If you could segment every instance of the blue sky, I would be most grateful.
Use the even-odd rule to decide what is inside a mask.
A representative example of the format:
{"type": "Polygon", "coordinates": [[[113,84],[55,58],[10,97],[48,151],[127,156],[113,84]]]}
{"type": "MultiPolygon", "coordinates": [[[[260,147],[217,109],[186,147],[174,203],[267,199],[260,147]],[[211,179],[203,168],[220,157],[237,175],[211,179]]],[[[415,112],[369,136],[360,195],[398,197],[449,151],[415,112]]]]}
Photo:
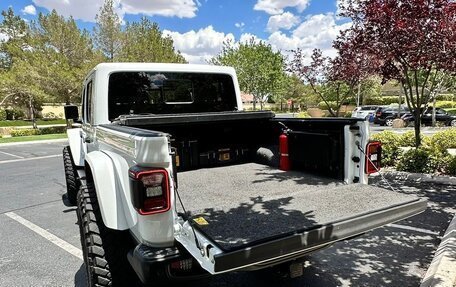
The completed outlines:
{"type": "MultiPolygon", "coordinates": [[[[310,51],[314,48],[320,48],[328,55],[334,55],[334,51],[331,47],[331,43],[341,29],[348,27],[346,21],[339,19],[336,15],[338,0],[233,0],[229,1],[211,0],[115,0],[118,13],[125,21],[137,21],[140,17],[145,16],[158,23],[162,30],[174,39],[175,45],[191,63],[202,63],[219,52],[224,41],[228,39],[235,41],[244,41],[252,37],[266,41],[286,55],[288,50],[299,48],[310,51]]],[[[0,9],[4,10],[11,6],[17,14],[27,20],[32,20],[36,18],[38,13],[47,13],[53,9],[65,16],[72,15],[77,21],[79,27],[92,30],[95,15],[104,0],[0,0],[0,9]]]]}

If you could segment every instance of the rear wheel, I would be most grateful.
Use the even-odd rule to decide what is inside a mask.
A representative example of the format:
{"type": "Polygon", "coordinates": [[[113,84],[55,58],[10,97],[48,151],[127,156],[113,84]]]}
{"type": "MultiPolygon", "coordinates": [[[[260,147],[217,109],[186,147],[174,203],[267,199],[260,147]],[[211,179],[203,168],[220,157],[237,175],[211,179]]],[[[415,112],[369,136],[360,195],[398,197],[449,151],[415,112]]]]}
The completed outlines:
{"type": "Polygon", "coordinates": [[[95,191],[92,182],[85,185],[81,186],[77,200],[77,211],[84,262],[86,267],[88,286],[92,287],[111,286],[139,286],[139,280],[127,259],[127,253],[133,246],[131,237],[128,231],[118,231],[107,228],[103,223],[95,191]]]}
{"type": "Polygon", "coordinates": [[[456,119],[453,119],[452,121],[451,119],[450,126],[455,127],[456,127],[456,119]]]}
{"type": "Polygon", "coordinates": [[[75,165],[72,158],[71,151],[69,146],[65,146],[62,151],[63,155],[63,159],[65,176],[67,191],[67,199],[71,205],[76,205],[76,200],[77,194],[79,190],[80,185],[77,179],[77,174],[75,165]]]}
{"type": "Polygon", "coordinates": [[[385,125],[391,127],[393,124],[393,120],[395,119],[391,118],[387,118],[385,121],[385,125]]]}

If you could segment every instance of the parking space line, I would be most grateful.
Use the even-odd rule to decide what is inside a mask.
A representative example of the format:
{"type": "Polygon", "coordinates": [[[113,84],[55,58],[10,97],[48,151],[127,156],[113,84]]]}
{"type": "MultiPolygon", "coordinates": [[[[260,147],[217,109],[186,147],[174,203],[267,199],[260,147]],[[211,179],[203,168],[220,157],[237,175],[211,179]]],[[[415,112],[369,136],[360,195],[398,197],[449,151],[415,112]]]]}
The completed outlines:
{"type": "Polygon", "coordinates": [[[404,225],[394,224],[389,224],[388,226],[390,227],[407,230],[414,231],[418,232],[435,236],[439,236],[439,233],[437,232],[432,231],[424,229],[408,226],[404,225]]]}
{"type": "Polygon", "coordinates": [[[5,155],[21,159],[25,158],[24,157],[16,155],[9,153],[8,152],[0,151],[0,153],[5,154],[5,155]]]}
{"type": "Polygon", "coordinates": [[[83,259],[82,251],[78,248],[60,238],[40,227],[20,216],[13,212],[9,212],[4,214],[5,215],[26,227],[44,238],[72,255],[82,260],[83,259]]]}
{"type": "Polygon", "coordinates": [[[57,155],[52,155],[36,157],[28,158],[16,159],[12,160],[8,160],[0,161],[0,164],[12,163],[26,161],[35,160],[51,158],[57,157],[61,157],[63,155],[59,154],[57,155]]]}

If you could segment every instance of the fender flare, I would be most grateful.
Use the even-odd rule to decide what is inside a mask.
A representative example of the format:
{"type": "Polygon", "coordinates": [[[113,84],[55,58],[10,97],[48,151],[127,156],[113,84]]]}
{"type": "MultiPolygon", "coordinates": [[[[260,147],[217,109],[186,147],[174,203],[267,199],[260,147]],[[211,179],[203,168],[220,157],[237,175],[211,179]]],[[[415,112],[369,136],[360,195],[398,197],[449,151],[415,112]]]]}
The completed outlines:
{"type": "Polygon", "coordinates": [[[68,129],[67,131],[67,135],[73,161],[75,165],[79,167],[83,167],[84,165],[84,148],[82,144],[82,140],[80,134],[82,129],[80,128],[74,128],[72,129],[68,129]]]}
{"type": "Polygon", "coordinates": [[[124,230],[129,229],[136,225],[138,221],[138,216],[131,202],[130,189],[128,171],[129,167],[125,159],[114,153],[105,151],[95,151],[88,153],[85,159],[87,164],[85,169],[89,168],[92,176],[101,213],[104,224],[109,228],[117,230],[124,230]]]}

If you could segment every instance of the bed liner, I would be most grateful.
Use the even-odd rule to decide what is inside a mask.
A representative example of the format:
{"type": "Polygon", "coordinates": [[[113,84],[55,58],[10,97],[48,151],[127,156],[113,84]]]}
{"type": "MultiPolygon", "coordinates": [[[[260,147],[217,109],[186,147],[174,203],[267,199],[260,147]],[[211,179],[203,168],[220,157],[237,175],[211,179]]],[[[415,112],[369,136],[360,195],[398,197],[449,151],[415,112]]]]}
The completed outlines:
{"type": "MultiPolygon", "coordinates": [[[[408,214],[417,213],[416,209],[425,209],[425,203],[415,196],[402,194],[373,186],[358,184],[347,185],[340,181],[295,171],[285,172],[267,166],[254,163],[188,171],[178,174],[179,193],[186,208],[192,218],[204,218],[208,225],[198,225],[195,220],[190,220],[197,229],[213,241],[218,247],[227,252],[232,252],[251,246],[257,246],[272,240],[298,235],[308,231],[321,229],[329,226],[346,225],[351,220],[360,224],[374,215],[390,210],[389,221],[401,219],[408,214]],[[411,210],[406,212],[400,218],[400,206],[412,206],[411,210]]],[[[337,234],[337,230],[325,228],[324,232],[337,234]]],[[[329,240],[332,234],[326,234],[329,240]]],[[[370,226],[383,224],[373,223],[370,226]]]]}

